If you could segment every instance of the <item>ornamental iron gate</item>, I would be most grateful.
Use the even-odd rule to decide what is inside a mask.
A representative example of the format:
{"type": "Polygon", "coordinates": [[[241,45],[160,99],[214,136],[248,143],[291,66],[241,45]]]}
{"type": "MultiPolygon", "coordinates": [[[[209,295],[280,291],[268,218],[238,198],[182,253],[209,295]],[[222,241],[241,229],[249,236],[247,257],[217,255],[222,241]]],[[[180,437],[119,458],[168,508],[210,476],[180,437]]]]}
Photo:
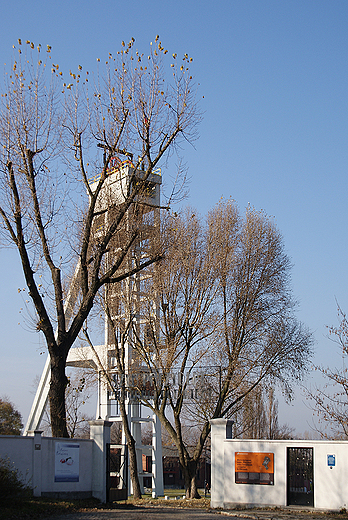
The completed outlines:
{"type": "Polygon", "coordinates": [[[126,445],[107,444],[107,462],[106,466],[107,468],[106,483],[107,487],[106,492],[106,498],[107,502],[110,502],[123,500],[127,500],[128,496],[128,450],[126,445]]]}
{"type": "Polygon", "coordinates": [[[314,493],[313,470],[313,448],[293,448],[287,447],[287,505],[304,505],[314,507],[314,493]]]}

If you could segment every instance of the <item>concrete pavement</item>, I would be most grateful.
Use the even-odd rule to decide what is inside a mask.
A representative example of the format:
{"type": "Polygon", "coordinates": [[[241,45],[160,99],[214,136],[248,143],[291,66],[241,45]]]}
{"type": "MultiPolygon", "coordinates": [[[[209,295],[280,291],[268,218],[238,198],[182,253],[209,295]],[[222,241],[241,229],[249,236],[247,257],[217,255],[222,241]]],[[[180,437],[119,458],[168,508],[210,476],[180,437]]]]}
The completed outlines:
{"type": "Polygon", "coordinates": [[[110,510],[97,509],[94,511],[90,511],[50,517],[46,520],[187,520],[217,520],[219,513],[209,512],[203,509],[192,509],[161,507],[149,507],[135,506],[137,507],[124,509],[108,509],[110,510]]]}
{"type": "MultiPolygon", "coordinates": [[[[234,518],[254,520],[323,520],[329,516],[333,520],[338,517],[335,514],[323,512],[309,508],[293,508],[255,509],[215,511],[208,511],[204,509],[194,509],[163,507],[135,506],[130,508],[104,509],[97,509],[77,513],[61,515],[48,518],[46,520],[218,520],[219,516],[227,518],[234,518]]],[[[339,515],[344,520],[348,517],[345,515],[339,515]]]]}

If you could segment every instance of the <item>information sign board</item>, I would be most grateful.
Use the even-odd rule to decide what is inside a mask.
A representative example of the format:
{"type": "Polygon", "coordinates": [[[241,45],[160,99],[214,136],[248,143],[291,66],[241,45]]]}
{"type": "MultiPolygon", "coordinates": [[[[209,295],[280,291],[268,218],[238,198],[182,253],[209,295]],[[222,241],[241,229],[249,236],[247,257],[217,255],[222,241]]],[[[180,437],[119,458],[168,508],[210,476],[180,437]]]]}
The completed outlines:
{"type": "Polygon", "coordinates": [[[274,453],[246,452],[235,452],[235,482],[238,484],[251,484],[274,485],[274,453]]]}
{"type": "Polygon", "coordinates": [[[79,482],[79,444],[72,443],[56,442],[55,445],[55,482],[79,482]]]}

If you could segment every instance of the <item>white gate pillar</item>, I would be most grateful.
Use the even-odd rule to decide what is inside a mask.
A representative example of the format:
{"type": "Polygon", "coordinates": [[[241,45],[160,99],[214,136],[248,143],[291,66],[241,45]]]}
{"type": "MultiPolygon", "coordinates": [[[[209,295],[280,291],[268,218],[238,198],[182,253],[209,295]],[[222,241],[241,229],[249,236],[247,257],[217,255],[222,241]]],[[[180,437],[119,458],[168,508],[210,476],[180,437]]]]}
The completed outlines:
{"type": "Polygon", "coordinates": [[[233,421],[221,418],[219,418],[210,420],[211,428],[211,507],[215,508],[220,507],[224,507],[224,500],[225,470],[224,463],[225,465],[224,456],[224,440],[232,437],[232,429],[233,421]]]}
{"type": "Polygon", "coordinates": [[[43,432],[40,430],[34,430],[34,441],[33,464],[33,495],[36,497],[41,497],[42,485],[42,440],[41,436],[43,432]]]}
{"type": "Polygon", "coordinates": [[[106,503],[106,466],[107,462],[106,458],[107,450],[107,444],[110,443],[110,428],[113,422],[101,420],[89,421],[90,427],[90,439],[94,440],[92,455],[92,495],[103,503],[106,503]]]}

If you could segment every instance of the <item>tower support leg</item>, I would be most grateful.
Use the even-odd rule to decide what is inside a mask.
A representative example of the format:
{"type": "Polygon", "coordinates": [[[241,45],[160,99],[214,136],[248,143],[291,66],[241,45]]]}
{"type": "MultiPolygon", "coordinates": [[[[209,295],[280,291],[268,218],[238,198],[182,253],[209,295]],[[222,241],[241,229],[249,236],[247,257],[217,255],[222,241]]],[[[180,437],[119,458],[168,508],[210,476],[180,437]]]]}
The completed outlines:
{"type": "Polygon", "coordinates": [[[159,419],[155,413],[153,416],[153,434],[152,439],[153,439],[152,462],[152,471],[153,475],[152,480],[152,491],[155,496],[164,496],[163,471],[162,449],[161,428],[161,424],[159,419]]]}

